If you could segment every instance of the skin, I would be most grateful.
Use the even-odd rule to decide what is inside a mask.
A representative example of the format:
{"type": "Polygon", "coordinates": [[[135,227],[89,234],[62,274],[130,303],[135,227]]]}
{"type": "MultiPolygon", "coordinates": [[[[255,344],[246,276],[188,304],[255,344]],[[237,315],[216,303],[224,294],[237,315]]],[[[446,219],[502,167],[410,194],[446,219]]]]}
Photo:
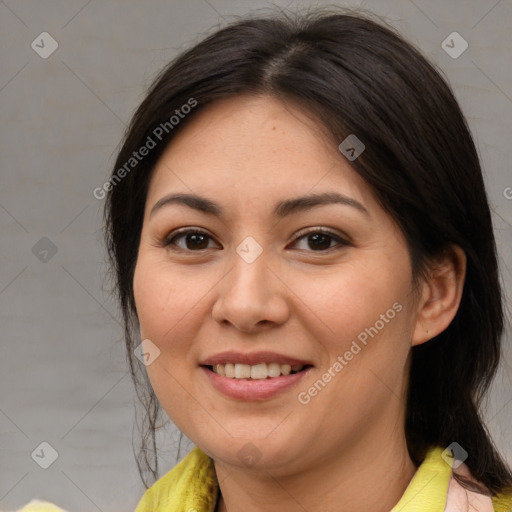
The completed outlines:
{"type": "Polygon", "coordinates": [[[221,488],[219,511],[335,511],[342,503],[344,512],[388,511],[398,502],[417,469],[408,454],[404,431],[405,399],[411,346],[425,342],[444,330],[453,319],[460,301],[465,270],[464,253],[453,246],[435,264],[417,289],[413,289],[410,259],[403,234],[318,123],[296,105],[286,104],[267,96],[247,96],[218,101],[193,117],[172,141],[157,164],[149,187],[134,282],[134,292],[142,339],[151,339],[161,353],[146,370],[163,410],[190,439],[213,459],[221,488]],[[227,350],[245,352],[272,351],[310,361],[315,366],[295,388],[260,402],[229,399],[214,389],[198,365],[208,357],[227,350]],[[365,329],[371,326],[397,302],[403,307],[308,404],[300,404],[297,394],[310,388],[365,329]],[[277,220],[271,215],[276,202],[321,191],[340,193],[360,202],[368,213],[342,204],[321,205],[277,220]],[[151,209],[166,193],[192,193],[212,199],[225,211],[221,219],[179,204],[166,205],[150,216],[151,209]],[[182,227],[198,228],[210,235],[199,250],[183,236],[173,246],[163,247],[164,239],[182,227]],[[264,250],[250,265],[237,254],[236,247],[251,235],[264,250]],[[315,228],[328,228],[348,243],[328,237],[320,250],[311,237],[315,228]],[[251,441],[261,459],[249,466],[237,454],[251,441]],[[312,228],[310,236],[296,237],[303,228],[312,228]]]}

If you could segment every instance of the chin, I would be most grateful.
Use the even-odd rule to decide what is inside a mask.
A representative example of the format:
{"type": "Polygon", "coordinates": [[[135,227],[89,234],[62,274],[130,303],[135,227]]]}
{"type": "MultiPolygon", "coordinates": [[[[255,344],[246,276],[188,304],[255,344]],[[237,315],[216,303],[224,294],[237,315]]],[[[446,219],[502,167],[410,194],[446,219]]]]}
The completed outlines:
{"type": "Polygon", "coordinates": [[[273,434],[269,437],[253,435],[235,436],[224,435],[222,439],[201,438],[193,442],[205,453],[216,461],[232,466],[252,471],[267,471],[277,474],[283,470],[289,473],[290,465],[295,465],[304,452],[303,445],[297,445],[297,437],[292,435],[278,436],[273,434]]]}

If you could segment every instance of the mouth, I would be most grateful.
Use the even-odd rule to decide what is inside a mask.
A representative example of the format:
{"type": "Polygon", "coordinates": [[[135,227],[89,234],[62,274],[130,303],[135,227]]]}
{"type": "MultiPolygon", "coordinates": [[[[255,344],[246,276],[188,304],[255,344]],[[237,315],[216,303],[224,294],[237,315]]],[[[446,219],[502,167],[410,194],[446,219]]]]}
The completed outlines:
{"type": "Polygon", "coordinates": [[[261,353],[254,354],[226,353],[212,357],[204,361],[199,365],[215,390],[228,397],[240,400],[267,400],[297,385],[314,366],[309,362],[269,352],[261,353]]]}

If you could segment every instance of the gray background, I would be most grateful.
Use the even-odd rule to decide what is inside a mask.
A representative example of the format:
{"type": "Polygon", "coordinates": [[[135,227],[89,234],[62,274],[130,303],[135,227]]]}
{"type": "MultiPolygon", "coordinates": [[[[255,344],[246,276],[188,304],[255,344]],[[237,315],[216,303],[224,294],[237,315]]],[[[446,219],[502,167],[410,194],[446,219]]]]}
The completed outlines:
{"type": "MultiPolygon", "coordinates": [[[[0,382],[0,509],[16,509],[33,498],[46,498],[71,511],[133,511],[143,492],[132,451],[135,395],[127,370],[118,312],[103,278],[106,269],[100,212],[104,202],[93,197],[93,190],[105,183],[125,126],[156,72],[182,49],[195,42],[232,15],[242,15],[271,5],[261,0],[115,1],[18,1],[0,1],[0,114],[2,121],[0,137],[0,221],[2,240],[0,247],[0,320],[2,328],[0,382]],[[45,440],[58,452],[58,457],[48,469],[41,469],[30,454],[45,440]],[[46,59],[41,58],[30,45],[45,30],[58,42],[58,49],[46,59]]],[[[500,254],[506,297],[511,297],[512,203],[511,143],[512,93],[512,0],[385,0],[360,2],[340,2],[336,5],[363,7],[385,17],[439,66],[454,88],[475,137],[484,166],[500,254]],[[470,47],[455,60],[440,45],[451,32],[459,31],[470,47]]],[[[504,361],[485,412],[489,428],[508,461],[512,465],[512,354],[509,319],[504,361]]],[[[170,427],[163,434],[162,474],[173,466],[176,434],[170,427]]],[[[314,6],[318,2],[274,2],[281,7],[314,6]]]]}

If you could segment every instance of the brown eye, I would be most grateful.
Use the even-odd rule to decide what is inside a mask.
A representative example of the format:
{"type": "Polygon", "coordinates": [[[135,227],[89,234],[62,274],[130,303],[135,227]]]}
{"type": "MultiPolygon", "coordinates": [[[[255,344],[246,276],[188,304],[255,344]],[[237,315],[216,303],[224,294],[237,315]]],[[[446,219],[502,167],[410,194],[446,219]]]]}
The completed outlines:
{"type": "Polygon", "coordinates": [[[324,252],[334,248],[331,244],[334,240],[338,246],[346,246],[350,244],[338,235],[333,232],[323,229],[314,229],[302,234],[295,239],[294,245],[299,241],[304,239],[306,241],[308,249],[315,252],[324,252]]]}
{"type": "MultiPolygon", "coordinates": [[[[195,229],[185,229],[173,233],[164,239],[162,246],[177,250],[192,252],[199,252],[213,247],[208,244],[214,240],[207,232],[195,229]]],[[[351,245],[336,233],[323,229],[313,229],[298,236],[293,243],[295,247],[299,241],[306,241],[306,246],[298,249],[315,252],[326,252],[336,248],[351,245]]]]}
{"type": "Polygon", "coordinates": [[[209,234],[203,231],[197,230],[184,230],[173,234],[169,237],[166,238],[163,244],[166,247],[171,246],[175,246],[179,249],[191,251],[198,251],[208,249],[208,244],[210,240],[213,240],[209,234]],[[178,243],[176,242],[183,239],[184,242],[178,243]]]}

